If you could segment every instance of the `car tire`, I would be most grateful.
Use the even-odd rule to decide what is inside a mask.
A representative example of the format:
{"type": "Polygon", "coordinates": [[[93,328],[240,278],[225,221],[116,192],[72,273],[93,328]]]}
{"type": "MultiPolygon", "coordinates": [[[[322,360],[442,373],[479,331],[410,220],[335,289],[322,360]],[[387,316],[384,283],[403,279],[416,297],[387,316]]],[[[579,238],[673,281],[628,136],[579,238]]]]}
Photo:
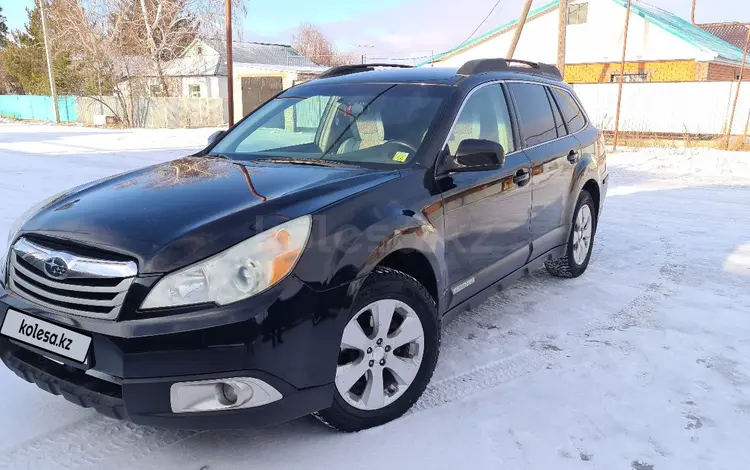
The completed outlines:
{"type": "MultiPolygon", "coordinates": [[[[356,297],[342,338],[334,388],[334,399],[331,407],[314,414],[317,419],[332,428],[346,432],[354,432],[385,424],[403,415],[421,396],[432,376],[437,363],[440,344],[440,324],[435,301],[422,284],[407,274],[390,268],[376,267],[367,278],[356,297]],[[395,310],[386,328],[375,319],[376,311],[387,312],[392,305],[395,310]],[[348,386],[361,371],[365,371],[353,385],[348,386]],[[413,336],[414,340],[401,346],[395,347],[413,336]],[[377,392],[378,388],[382,393],[382,403],[377,392]]],[[[383,318],[388,318],[386,313],[378,313],[383,318]]]]}
{"type": "Polygon", "coordinates": [[[545,266],[548,272],[555,276],[569,278],[575,278],[584,273],[590,261],[597,225],[597,212],[592,196],[586,191],[581,191],[575,209],[571,225],[571,229],[567,243],[565,256],[555,260],[545,262],[545,266]]]}

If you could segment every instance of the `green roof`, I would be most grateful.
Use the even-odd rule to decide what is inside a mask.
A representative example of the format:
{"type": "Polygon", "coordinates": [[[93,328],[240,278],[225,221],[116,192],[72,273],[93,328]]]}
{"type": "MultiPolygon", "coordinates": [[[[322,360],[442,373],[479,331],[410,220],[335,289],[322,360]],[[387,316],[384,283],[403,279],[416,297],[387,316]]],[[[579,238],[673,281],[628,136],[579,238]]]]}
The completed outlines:
{"type": "MultiPolygon", "coordinates": [[[[696,47],[707,52],[712,52],[725,59],[738,62],[742,60],[744,51],[678,16],[670,12],[637,0],[632,0],[631,7],[631,12],[643,18],[696,47]]],[[[612,0],[623,7],[627,6],[627,0],[612,0]]]]}
{"type": "MultiPolygon", "coordinates": [[[[637,0],[631,0],[631,12],[698,48],[707,52],[711,52],[724,59],[741,63],[744,51],[676,15],[670,12],[637,0]]],[[[439,60],[460,50],[465,49],[488,38],[512,27],[518,23],[518,18],[489,31],[482,35],[467,41],[450,50],[436,55],[417,66],[422,66],[439,60]]],[[[536,15],[543,13],[558,6],[560,0],[555,0],[529,12],[529,19],[536,15]]],[[[625,8],[628,0],[611,0],[625,8]]]]}

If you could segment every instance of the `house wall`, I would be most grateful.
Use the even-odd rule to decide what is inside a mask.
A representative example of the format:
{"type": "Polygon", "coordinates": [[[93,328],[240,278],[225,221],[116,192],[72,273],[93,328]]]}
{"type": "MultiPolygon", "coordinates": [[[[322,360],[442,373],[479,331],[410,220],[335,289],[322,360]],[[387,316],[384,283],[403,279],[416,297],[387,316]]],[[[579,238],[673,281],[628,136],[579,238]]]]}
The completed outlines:
{"type": "MultiPolygon", "coordinates": [[[[681,61],[654,61],[626,62],[624,75],[633,74],[646,74],[650,82],[670,82],[693,81],[697,80],[697,62],[690,60],[681,61]]],[[[565,65],[565,80],[569,83],[610,83],[613,75],[619,77],[621,65],[618,61],[611,63],[583,64],[565,65]]]]}
{"type": "MultiPolygon", "coordinates": [[[[718,81],[731,81],[736,80],[740,71],[740,67],[715,63],[710,63],[708,66],[707,80],[718,81]]],[[[750,80],[750,70],[746,69],[743,75],[743,81],[750,80]]]]}
{"type": "MultiPolygon", "coordinates": [[[[620,61],[624,31],[625,9],[613,0],[590,0],[586,2],[576,0],[570,4],[589,3],[587,23],[567,26],[566,63],[572,64],[610,63],[620,61]]],[[[628,34],[626,62],[655,61],[702,60],[706,61],[713,58],[713,54],[705,52],[642,18],[633,12],[631,14],[628,34]]],[[[554,7],[546,13],[527,22],[525,26],[515,53],[515,58],[550,63],[556,63],[559,8],[554,7]]],[[[446,58],[434,65],[457,67],[469,60],[481,58],[506,57],[515,29],[511,29],[494,37],[446,58]]]]}
{"type": "Polygon", "coordinates": [[[181,96],[186,97],[191,97],[190,92],[190,87],[197,84],[200,88],[200,94],[199,98],[211,98],[216,97],[211,95],[212,90],[209,85],[209,77],[183,77],[181,87],[181,96]]]}

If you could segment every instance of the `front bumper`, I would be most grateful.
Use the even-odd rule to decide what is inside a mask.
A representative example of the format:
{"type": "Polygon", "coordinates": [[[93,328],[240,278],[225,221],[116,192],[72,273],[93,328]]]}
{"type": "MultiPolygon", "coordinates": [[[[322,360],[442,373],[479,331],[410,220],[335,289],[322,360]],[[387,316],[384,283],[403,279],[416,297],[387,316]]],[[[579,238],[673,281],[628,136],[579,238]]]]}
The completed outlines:
{"type": "Polygon", "coordinates": [[[25,380],[52,394],[61,395],[67,400],[82,407],[91,408],[108,417],[130,421],[137,424],[170,428],[193,429],[219,429],[263,427],[288,421],[331,406],[334,386],[330,384],[299,390],[284,382],[261,371],[238,371],[230,376],[239,375],[256,377],[270,384],[282,394],[283,399],[259,407],[236,410],[172,414],[170,406],[170,388],[174,383],[209,379],[224,378],[226,374],[127,380],[117,384],[93,377],[73,367],[60,365],[38,354],[15,345],[9,340],[2,338],[0,344],[3,361],[8,368],[25,380]]]}
{"type": "Polygon", "coordinates": [[[107,416],[153,426],[190,429],[257,427],[284,422],[329,407],[333,398],[333,386],[340,333],[347,316],[351,300],[346,286],[326,292],[314,291],[294,278],[288,278],[276,288],[263,295],[226,307],[142,319],[110,321],[69,317],[46,311],[0,288],[0,325],[5,320],[6,312],[10,308],[92,337],[91,349],[85,363],[81,364],[5,337],[0,337],[0,356],[7,367],[25,380],[83,407],[90,407],[107,416]],[[170,389],[174,383],[250,376],[263,381],[281,393],[281,399],[258,407],[205,412],[173,413],[170,401],[170,389]]]}

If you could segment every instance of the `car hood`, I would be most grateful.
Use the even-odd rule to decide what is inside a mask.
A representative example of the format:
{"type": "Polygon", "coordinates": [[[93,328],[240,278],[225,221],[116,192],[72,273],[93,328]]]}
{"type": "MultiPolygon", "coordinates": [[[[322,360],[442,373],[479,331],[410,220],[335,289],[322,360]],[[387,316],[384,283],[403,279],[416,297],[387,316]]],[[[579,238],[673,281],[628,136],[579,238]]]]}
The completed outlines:
{"type": "Polygon", "coordinates": [[[205,258],[286,220],[312,213],[329,204],[398,177],[398,171],[375,170],[351,167],[328,167],[283,163],[246,163],[214,158],[187,157],[181,159],[114,176],[75,188],[39,211],[24,224],[21,233],[32,233],[121,254],[137,259],[141,275],[168,272],[205,258]]]}

